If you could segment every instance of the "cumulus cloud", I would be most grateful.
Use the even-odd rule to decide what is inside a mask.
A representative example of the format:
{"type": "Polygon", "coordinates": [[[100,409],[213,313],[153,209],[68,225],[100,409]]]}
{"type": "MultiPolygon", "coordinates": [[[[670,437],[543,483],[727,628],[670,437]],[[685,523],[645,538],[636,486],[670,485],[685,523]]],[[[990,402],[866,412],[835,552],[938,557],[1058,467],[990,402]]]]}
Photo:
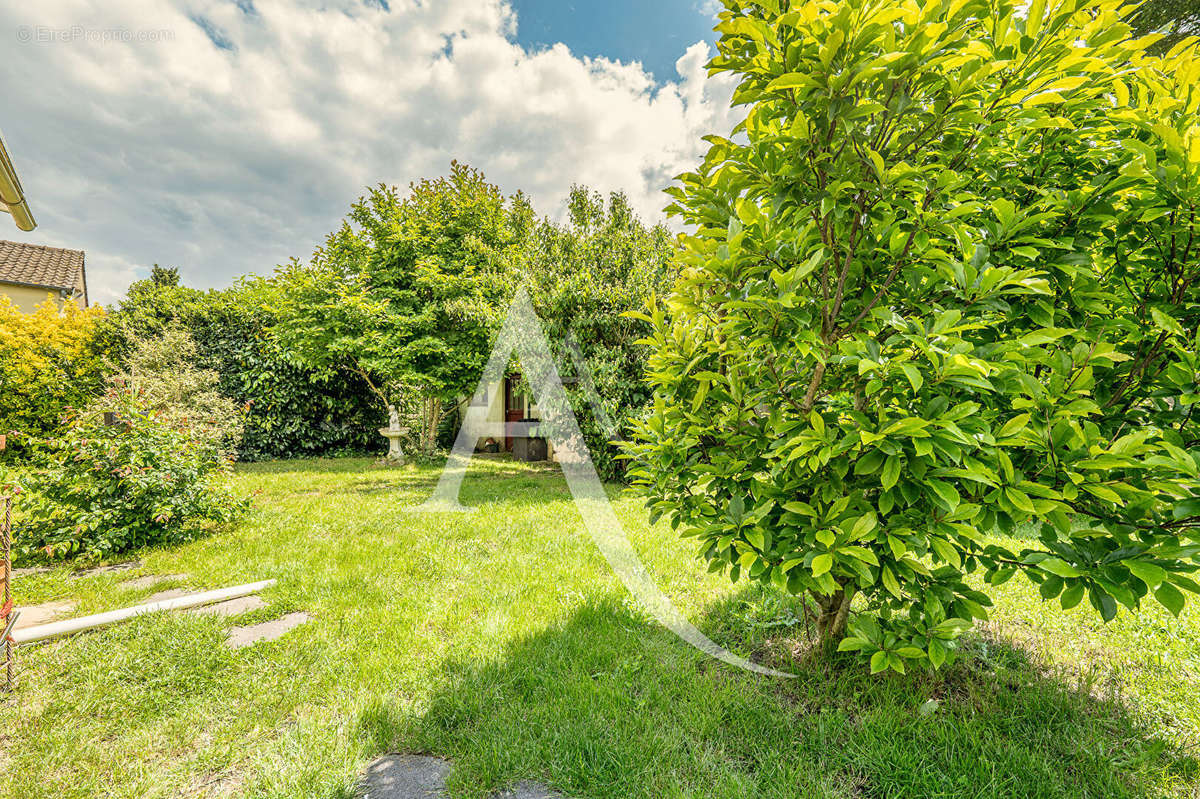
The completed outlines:
{"type": "Polygon", "coordinates": [[[525,190],[541,213],[558,214],[572,182],[604,191],[623,189],[646,219],[659,219],[670,177],[694,166],[704,149],[703,134],[729,131],[736,121],[727,80],[705,78],[708,45],[698,42],[678,59],[678,80],[657,86],[639,65],[576,57],[563,44],[531,53],[513,42],[516,15],[504,0],[327,0],[110,0],[101,7],[87,0],[46,0],[0,7],[0,31],[15,32],[0,79],[3,129],[41,228],[30,234],[0,227],[0,237],[86,249],[93,299],[110,302],[154,262],[179,266],[189,284],[218,287],[247,272],[266,273],[292,256],[306,257],[369,184],[399,183],[445,173],[454,157],[478,167],[507,191],[525,190]]]}

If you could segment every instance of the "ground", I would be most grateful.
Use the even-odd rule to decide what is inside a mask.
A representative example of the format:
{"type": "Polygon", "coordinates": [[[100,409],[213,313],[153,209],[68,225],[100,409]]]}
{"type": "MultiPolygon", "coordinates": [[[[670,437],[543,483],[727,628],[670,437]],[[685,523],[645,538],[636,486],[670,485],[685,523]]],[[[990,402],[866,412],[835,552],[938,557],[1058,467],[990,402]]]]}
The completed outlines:
{"type": "Polygon", "coordinates": [[[575,799],[870,797],[1144,797],[1200,795],[1196,748],[1200,735],[1200,609],[1189,607],[1178,621],[1158,607],[1104,625],[1087,609],[1062,612],[1015,579],[1001,589],[993,623],[971,635],[964,660],[944,672],[871,677],[855,666],[793,662],[801,635],[790,600],[709,574],[665,524],[650,526],[637,500],[612,489],[619,515],[658,583],[706,634],[739,653],[800,675],[788,682],[737,671],[696,652],[648,619],[632,602],[587,535],[555,468],[476,460],[462,495],[475,514],[430,516],[405,512],[431,494],[438,470],[426,467],[379,468],[364,459],[275,463],[242,467],[236,480],[257,497],[249,520],[192,544],[141,554],[139,570],[73,577],[67,567],[19,578],[19,602],[72,601],[81,614],[126,606],[165,588],[209,589],[275,577],[279,583],[261,595],[268,605],[237,618],[165,613],[20,651],[19,692],[0,701],[0,797],[351,797],[367,763],[386,751],[437,755],[453,762],[448,785],[454,798],[481,797],[524,780],[538,780],[575,799]],[[275,641],[232,650],[224,645],[226,630],[300,611],[313,618],[275,641]],[[177,576],[142,588],[119,586],[142,573],[177,576]]]}

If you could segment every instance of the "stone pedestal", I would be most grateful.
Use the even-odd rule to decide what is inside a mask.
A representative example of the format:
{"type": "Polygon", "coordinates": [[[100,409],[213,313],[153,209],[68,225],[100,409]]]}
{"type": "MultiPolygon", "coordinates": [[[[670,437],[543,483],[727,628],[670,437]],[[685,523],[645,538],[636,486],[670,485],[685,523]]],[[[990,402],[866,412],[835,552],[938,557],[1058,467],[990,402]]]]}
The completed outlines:
{"type": "Polygon", "coordinates": [[[380,434],[389,440],[389,451],[386,457],[388,461],[396,463],[404,463],[405,459],[404,453],[402,449],[401,442],[411,431],[407,428],[390,427],[380,429],[380,434]]]}

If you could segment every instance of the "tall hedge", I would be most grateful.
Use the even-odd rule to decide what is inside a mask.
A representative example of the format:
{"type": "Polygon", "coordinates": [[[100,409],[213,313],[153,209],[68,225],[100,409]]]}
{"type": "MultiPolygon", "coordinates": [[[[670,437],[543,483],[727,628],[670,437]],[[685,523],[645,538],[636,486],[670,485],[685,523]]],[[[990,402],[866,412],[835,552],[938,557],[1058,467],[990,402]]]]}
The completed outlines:
{"type": "Polygon", "coordinates": [[[279,288],[268,279],[247,278],[228,290],[202,291],[182,286],[176,270],[156,267],[149,279],[132,284],[125,300],[115,308],[105,325],[106,346],[118,360],[124,357],[128,341],[156,334],[175,322],[189,331],[199,347],[200,365],[221,375],[220,389],[225,395],[246,406],[245,428],[238,456],[244,460],[304,457],[349,453],[373,453],[382,449],[378,429],[384,420],[363,380],[349,373],[328,377],[297,366],[270,330],[276,319],[274,309],[279,288]]]}

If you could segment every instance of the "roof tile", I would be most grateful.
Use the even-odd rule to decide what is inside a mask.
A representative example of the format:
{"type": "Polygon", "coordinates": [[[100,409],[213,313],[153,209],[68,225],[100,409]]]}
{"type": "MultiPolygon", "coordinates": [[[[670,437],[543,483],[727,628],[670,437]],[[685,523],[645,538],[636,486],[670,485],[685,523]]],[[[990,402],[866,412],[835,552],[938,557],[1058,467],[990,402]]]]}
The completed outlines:
{"type": "Polygon", "coordinates": [[[0,282],[19,283],[41,287],[71,290],[84,288],[76,283],[82,280],[85,253],[80,251],[0,240],[0,282]]]}

